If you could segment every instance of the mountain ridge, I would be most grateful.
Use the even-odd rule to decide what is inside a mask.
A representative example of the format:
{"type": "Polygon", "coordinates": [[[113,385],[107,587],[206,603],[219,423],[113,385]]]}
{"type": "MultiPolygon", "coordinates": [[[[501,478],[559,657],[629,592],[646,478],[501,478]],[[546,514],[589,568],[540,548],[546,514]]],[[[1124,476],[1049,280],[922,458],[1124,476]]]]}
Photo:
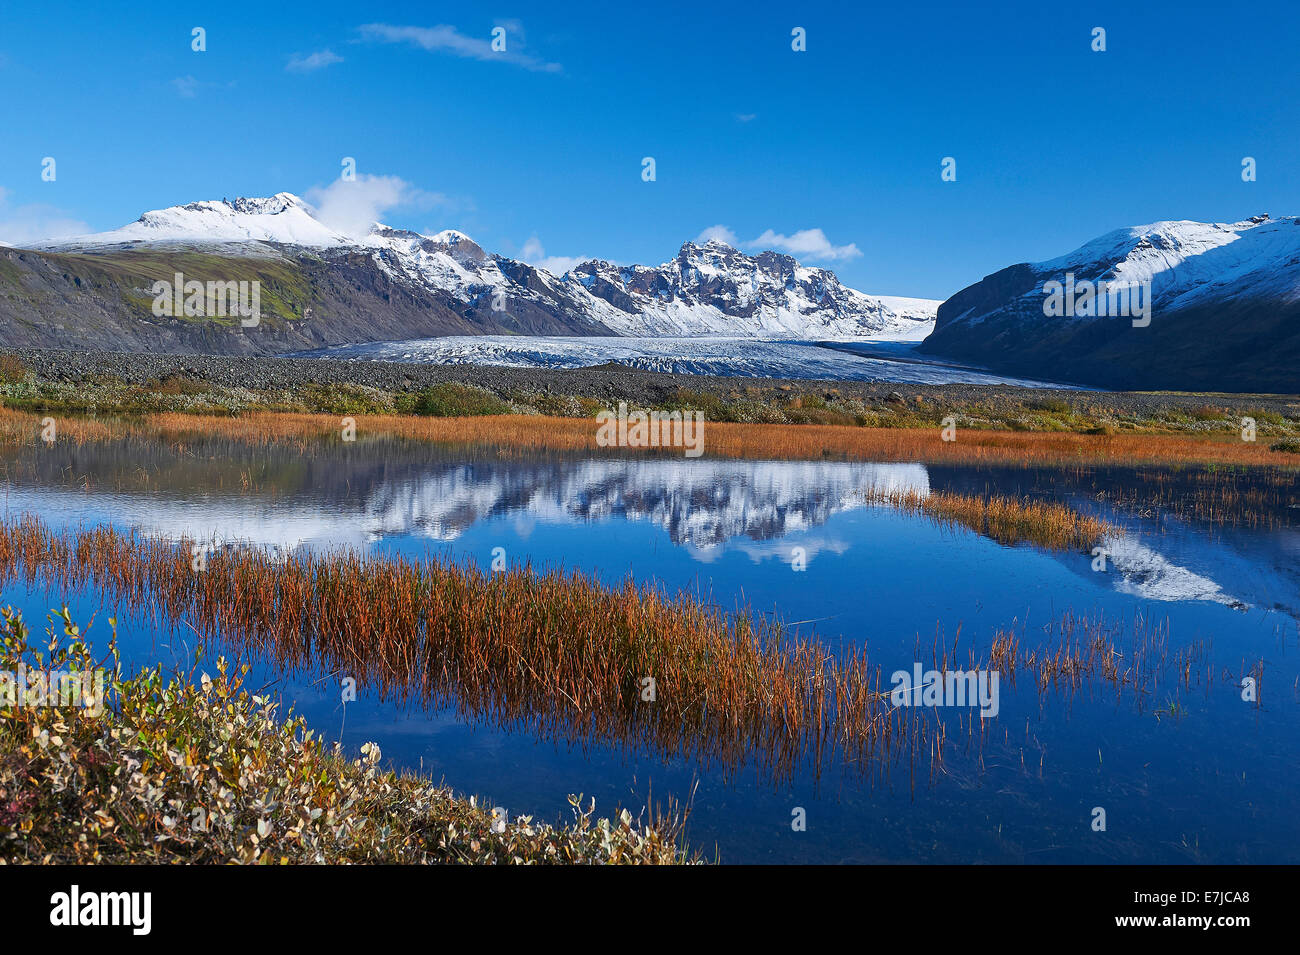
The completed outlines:
{"type": "Polygon", "coordinates": [[[1300,218],[1259,215],[1230,224],[1171,220],[1109,232],[1061,256],[1039,262],[1010,265],[957,292],[938,307],[935,331],[918,347],[922,353],[979,363],[999,372],[1042,375],[1049,368],[1058,379],[1120,389],[1300,392],[1300,218]],[[1149,323],[1126,316],[1104,316],[1081,312],[1052,317],[1044,308],[1047,282],[1110,283],[1112,288],[1145,289],[1149,323]]]}
{"type": "Polygon", "coordinates": [[[58,272],[84,294],[87,288],[100,294],[87,310],[117,327],[111,338],[127,347],[272,353],[359,342],[459,334],[682,335],[851,340],[878,336],[920,338],[930,327],[938,301],[869,295],[844,286],[835,274],[774,251],[748,255],[722,243],[683,243],[676,256],[659,266],[624,266],[593,258],[558,276],[540,267],[487,251],[466,234],[451,229],[430,235],[375,223],[361,236],[351,235],[324,222],[313,207],[296,195],[281,192],[273,196],[200,201],[147,212],[121,229],[39,243],[26,249],[0,248],[0,279],[19,286],[20,293],[0,296],[0,341],[27,346],[43,345],[35,316],[53,317],[58,347],[74,344],[74,294],[59,295],[48,274],[58,272]],[[203,282],[254,279],[270,287],[273,308],[256,329],[140,313],[152,281],[170,281],[175,271],[203,282]],[[13,313],[35,290],[41,293],[24,316],[13,313]]]}
{"type": "Polygon", "coordinates": [[[1172,220],[1110,231],[1059,257],[1007,266],[942,301],[870,295],[845,286],[832,271],[805,265],[779,251],[742,252],[722,241],[683,242],[674,257],[659,265],[627,265],[596,258],[582,261],[560,274],[486,250],[466,234],[450,229],[429,235],[375,223],[357,237],[326,224],[312,206],[291,192],[271,196],[201,201],[150,211],[120,229],[21,248],[0,247],[0,342],[9,346],[225,354],[280,354],[362,343],[480,335],[725,337],[842,341],[884,337],[920,339],[919,352],[986,367],[998,373],[1122,389],[1300,392],[1300,218],[1259,215],[1228,224],[1172,220]],[[171,282],[176,273],[201,281],[257,281],[262,291],[261,318],[253,329],[235,320],[152,314],[153,282],[171,282]],[[1053,315],[1044,305],[1045,291],[1054,281],[1148,288],[1149,324],[1079,311],[1053,315]]]}

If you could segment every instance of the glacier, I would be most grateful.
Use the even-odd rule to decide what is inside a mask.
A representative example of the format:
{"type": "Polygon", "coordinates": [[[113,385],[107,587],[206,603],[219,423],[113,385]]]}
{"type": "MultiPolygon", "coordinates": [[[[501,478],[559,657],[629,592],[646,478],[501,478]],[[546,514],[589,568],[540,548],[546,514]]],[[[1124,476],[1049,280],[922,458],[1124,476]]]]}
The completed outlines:
{"type": "Polygon", "coordinates": [[[852,346],[875,346],[879,349],[863,355],[844,343],[721,337],[450,336],[417,340],[353,344],[296,353],[291,357],[541,368],[581,368],[613,363],[643,370],[684,374],[795,379],[876,381],[915,384],[1000,384],[1033,387],[1069,387],[1049,382],[999,375],[973,367],[945,363],[914,354],[915,342],[888,340],[852,342],[852,346]]]}

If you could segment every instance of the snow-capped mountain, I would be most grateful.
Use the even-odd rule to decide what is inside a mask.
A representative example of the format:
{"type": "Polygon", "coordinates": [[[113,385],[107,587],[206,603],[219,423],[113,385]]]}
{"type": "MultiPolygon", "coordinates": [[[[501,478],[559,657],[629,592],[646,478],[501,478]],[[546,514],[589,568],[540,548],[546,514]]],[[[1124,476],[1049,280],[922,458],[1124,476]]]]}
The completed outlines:
{"type": "Polygon", "coordinates": [[[930,330],[938,301],[867,295],[844,286],[831,271],[802,266],[792,257],[769,251],[750,256],[719,242],[684,244],[675,258],[659,266],[623,266],[592,260],[561,276],[484,250],[465,234],[449,230],[431,236],[375,224],[363,237],[349,236],[321,221],[313,207],[290,192],[270,197],[198,202],[146,213],[137,221],[117,230],[62,240],[43,248],[91,253],[148,247],[185,248],[245,256],[310,254],[331,262],[365,255],[393,284],[417,293],[446,297],[457,312],[508,332],[533,331],[550,316],[560,334],[671,335],[714,335],[807,339],[849,339],[881,336],[920,339],[930,330]]]}
{"type": "Polygon", "coordinates": [[[1229,224],[1173,220],[1113,231],[1053,260],[1010,266],[957,293],[939,307],[935,332],[920,346],[923,351],[987,364],[1000,370],[1071,377],[1082,382],[1120,387],[1300,392],[1300,218],[1260,216],[1229,224]],[[1149,325],[1131,315],[1098,315],[1092,307],[1051,314],[1044,307],[1053,283],[1066,283],[1071,275],[1075,285],[1087,282],[1127,289],[1149,305],[1149,325]]]}
{"type": "Polygon", "coordinates": [[[685,242],[674,259],[657,267],[617,265],[599,260],[584,262],[566,274],[565,280],[577,283],[616,311],[601,311],[602,321],[622,334],[706,334],[796,338],[853,338],[911,331],[928,332],[938,301],[867,295],[844,286],[831,271],[802,266],[790,256],[768,251],[749,256],[722,242],[713,239],[703,245],[685,242]]]}
{"type": "Polygon", "coordinates": [[[144,213],[137,221],[121,228],[102,233],[67,238],[47,244],[54,247],[96,247],[127,243],[180,242],[220,244],[246,242],[264,242],[319,247],[347,246],[351,240],[318,220],[309,205],[291,193],[280,193],[271,197],[197,202],[144,213]]]}

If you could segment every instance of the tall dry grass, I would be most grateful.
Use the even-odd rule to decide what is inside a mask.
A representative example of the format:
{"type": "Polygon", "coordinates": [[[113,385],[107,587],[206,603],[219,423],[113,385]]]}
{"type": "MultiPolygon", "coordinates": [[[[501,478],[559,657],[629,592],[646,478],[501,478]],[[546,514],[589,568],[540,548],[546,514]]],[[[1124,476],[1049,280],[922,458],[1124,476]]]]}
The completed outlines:
{"type": "Polygon", "coordinates": [[[111,423],[95,419],[75,416],[53,416],[35,415],[0,407],[0,446],[26,445],[40,441],[45,427],[43,423],[48,416],[54,423],[53,439],[77,444],[110,441],[121,436],[121,428],[111,423]]]}
{"type": "Polygon", "coordinates": [[[924,496],[914,491],[882,491],[869,495],[869,499],[895,507],[907,513],[918,513],[947,524],[962,526],[1004,544],[1030,542],[1043,547],[1061,550],[1088,550],[1106,535],[1115,531],[1113,526],[1100,519],[1080,513],[1062,504],[1018,499],[997,495],[982,497],[937,491],[924,496]]]}
{"type": "MultiPolygon", "coordinates": [[[[363,557],[350,551],[330,555],[294,554],[280,561],[261,549],[237,548],[210,555],[202,572],[192,569],[190,542],[175,545],[104,527],[58,534],[31,517],[0,524],[0,580],[49,581],[63,588],[89,586],[168,622],[186,621],[201,636],[274,661],[288,672],[319,670],[353,677],[383,698],[429,706],[453,705],[461,714],[572,741],[613,740],[735,765],[750,754],[779,776],[805,755],[817,760],[829,741],[832,704],[822,648],[813,641],[782,641],[779,630],[744,613],[731,617],[685,598],[669,599],[651,587],[608,588],[576,574],[538,573],[519,567],[491,575],[470,566],[363,557]],[[654,680],[654,700],[643,699],[646,677],[654,680]]],[[[875,722],[858,719],[845,732],[869,733],[875,722]]]]}
{"type": "Polygon", "coordinates": [[[1199,639],[1183,646],[1174,645],[1167,621],[1150,624],[1141,616],[1134,622],[1132,643],[1121,649],[1111,637],[1112,629],[1100,618],[1090,618],[1067,611],[1049,627],[1053,638],[1049,644],[1026,649],[1021,646],[1021,633],[1014,628],[998,629],[993,638],[988,664],[1015,682],[1018,674],[1028,673],[1041,693],[1050,689],[1078,691],[1086,681],[1096,679],[1122,693],[1128,689],[1136,698],[1139,708],[1145,708],[1159,689],[1161,679],[1167,676],[1174,687],[1187,687],[1200,680],[1208,685],[1215,680],[1212,668],[1198,669],[1210,652],[1209,642],[1199,639]]]}
{"type": "MultiPolygon", "coordinates": [[[[1300,466],[1300,454],[1270,451],[1266,443],[1187,435],[1122,435],[962,430],[957,441],[942,441],[939,429],[878,429],[833,425],[790,425],[707,422],[704,428],[704,453],[720,458],[909,461],[929,463],[1054,465],[1225,464],[1248,466],[1300,466]]],[[[486,445],[504,448],[612,453],[597,446],[595,420],[521,415],[443,418],[355,415],[358,438],[391,437],[464,445],[486,445]]],[[[339,439],[342,418],[332,415],[258,412],[232,417],[167,413],[100,423],[72,417],[59,419],[61,436],[73,441],[106,440],[127,436],[156,437],[175,442],[218,436],[255,444],[339,439]]],[[[39,432],[39,416],[0,408],[0,442],[31,443],[39,432]]],[[[680,450],[648,448],[617,453],[680,454],[680,450]]]]}
{"type": "MultiPolygon", "coordinates": [[[[173,628],[185,622],[200,637],[274,663],[285,672],[350,676],[382,698],[425,707],[451,706],[464,717],[585,745],[602,741],[717,766],[727,775],[750,763],[766,778],[784,782],[800,767],[818,775],[833,754],[859,773],[873,774],[907,753],[915,779],[916,759],[929,755],[932,774],[943,758],[949,723],[932,710],[893,706],[881,666],[871,663],[863,646],[833,652],[820,640],[794,637],[744,611],[730,616],[684,596],[669,598],[649,586],[608,588],[578,574],[536,573],[524,566],[493,574],[468,566],[341,553],[276,558],[261,549],[231,548],[207,556],[205,570],[195,571],[189,541],[177,545],[104,527],[56,533],[31,516],[0,522],[0,581],[91,588],[173,628]]],[[[1005,642],[996,646],[992,663],[1014,675],[1016,666],[1037,672],[1048,651],[1027,654],[1005,642]]],[[[1079,678],[1107,661],[1100,648],[1069,671],[1079,678]]],[[[934,664],[943,671],[956,666],[957,652],[935,643],[934,664]]],[[[1103,630],[1083,625],[1102,648],[1110,638],[1103,630]]],[[[982,719],[967,721],[967,734],[984,733],[982,719]]],[[[970,669],[985,666],[971,653],[970,669]]]]}

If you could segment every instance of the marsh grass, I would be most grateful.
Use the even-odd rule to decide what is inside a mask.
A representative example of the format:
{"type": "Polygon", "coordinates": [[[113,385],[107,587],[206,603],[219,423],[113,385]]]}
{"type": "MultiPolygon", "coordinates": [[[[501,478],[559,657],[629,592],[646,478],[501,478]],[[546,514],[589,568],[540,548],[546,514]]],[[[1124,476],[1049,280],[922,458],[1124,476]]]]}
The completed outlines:
{"type": "MultiPolygon", "coordinates": [[[[872,775],[905,756],[911,769],[928,752],[932,769],[941,762],[949,723],[936,713],[891,705],[881,666],[870,662],[863,645],[833,651],[823,640],[801,637],[743,611],[728,615],[683,595],[671,599],[650,586],[609,588],[577,574],[537,573],[523,566],[489,575],[471,566],[362,556],[352,552],[275,557],[260,549],[232,547],[209,556],[204,571],[193,571],[188,541],[178,545],[104,528],[56,533],[29,517],[0,523],[0,581],[91,588],[173,628],[183,622],[206,643],[221,643],[248,657],[269,660],[284,672],[351,676],[382,699],[428,708],[453,707],[463,718],[584,745],[600,741],[716,766],[727,777],[749,763],[768,781],[789,782],[797,768],[819,777],[825,764],[836,756],[850,772],[872,775]],[[653,699],[646,695],[646,678],[654,679],[653,699]]],[[[1039,672],[1047,651],[1023,654],[1017,645],[995,644],[995,666],[1039,672]]],[[[1068,670],[1075,679],[1097,672],[1112,679],[1100,648],[1068,670]]],[[[1105,626],[1083,622],[1068,633],[1088,632],[1098,648],[1112,638],[1105,626]]],[[[944,669],[956,665],[957,652],[935,643],[935,661],[944,669]]],[[[1130,683],[1154,673],[1155,664],[1125,678],[1130,683]]]]}
{"type": "MultiPolygon", "coordinates": [[[[943,441],[937,428],[869,428],[837,425],[729,423],[705,420],[704,451],[710,457],[753,459],[827,460],[1045,466],[1164,464],[1169,466],[1220,465],[1300,467],[1300,454],[1228,437],[1142,434],[1095,435],[1091,434],[963,430],[958,441],[943,441]]],[[[355,414],[358,439],[385,437],[437,442],[452,445],[611,454],[597,445],[594,419],[492,414],[490,405],[478,404],[471,410],[451,408],[451,413],[470,414],[466,417],[355,414]]],[[[139,436],[177,442],[215,436],[256,444],[340,441],[342,419],[331,415],[267,412],[228,416],[173,412],[99,420],[71,416],[58,419],[62,438],[76,442],[139,436]]],[[[0,408],[0,443],[26,445],[38,440],[40,415],[0,408]]],[[[630,454],[681,454],[680,449],[649,448],[630,454]]],[[[441,399],[428,413],[436,416],[448,411],[447,399],[441,399]]]]}
{"type": "Polygon", "coordinates": [[[920,493],[913,491],[883,491],[869,496],[870,500],[889,505],[908,513],[919,513],[946,524],[962,526],[1004,544],[1032,543],[1045,548],[1060,550],[1088,550],[1105,536],[1117,530],[1106,522],[1054,502],[1043,502],[993,495],[983,497],[945,492],[920,493]]]}
{"type": "Polygon", "coordinates": [[[742,613],[732,618],[685,598],[669,599],[651,587],[608,589],[580,575],[538,574],[523,566],[492,575],[466,565],[362,557],[353,552],[290,555],[282,560],[258,549],[234,548],[211,555],[203,572],[191,568],[190,541],[177,546],[103,527],[72,534],[53,533],[33,518],[0,524],[0,579],[48,580],[62,587],[90,586],[171,623],[184,619],[202,638],[273,660],[288,672],[311,670],[348,674],[383,698],[427,706],[455,705],[461,713],[568,740],[621,739],[674,755],[734,757],[746,752],[788,749],[790,755],[825,730],[808,722],[830,708],[820,646],[809,641],[784,646],[778,629],[742,613]],[[656,680],[656,703],[641,701],[643,678],[656,680]]]}
{"type": "Polygon", "coordinates": [[[1211,465],[1205,468],[1170,470],[1145,467],[1135,470],[1129,483],[1095,491],[1096,500],[1105,500],[1141,516],[1158,509],[1180,518],[1216,525],[1236,525],[1257,528],[1287,527],[1294,523],[1300,503],[1300,484],[1294,471],[1280,468],[1252,468],[1211,465]]]}
{"type": "Polygon", "coordinates": [[[1014,686],[1017,676],[1028,674],[1041,694],[1051,690],[1073,693],[1081,690],[1086,682],[1095,680],[1113,689],[1120,696],[1129,691],[1136,699],[1139,710],[1147,708],[1157,693],[1164,677],[1176,688],[1214,683],[1214,669],[1206,664],[1211,645],[1202,639],[1180,647],[1173,643],[1167,621],[1151,623],[1139,615],[1133,623],[1131,641],[1121,646],[1115,639],[1115,628],[1107,626],[1104,618],[1091,618],[1068,611],[1049,626],[1050,640],[1029,649],[1022,647],[1023,631],[1013,627],[999,630],[994,635],[989,656],[989,664],[1007,676],[1014,686]]]}

